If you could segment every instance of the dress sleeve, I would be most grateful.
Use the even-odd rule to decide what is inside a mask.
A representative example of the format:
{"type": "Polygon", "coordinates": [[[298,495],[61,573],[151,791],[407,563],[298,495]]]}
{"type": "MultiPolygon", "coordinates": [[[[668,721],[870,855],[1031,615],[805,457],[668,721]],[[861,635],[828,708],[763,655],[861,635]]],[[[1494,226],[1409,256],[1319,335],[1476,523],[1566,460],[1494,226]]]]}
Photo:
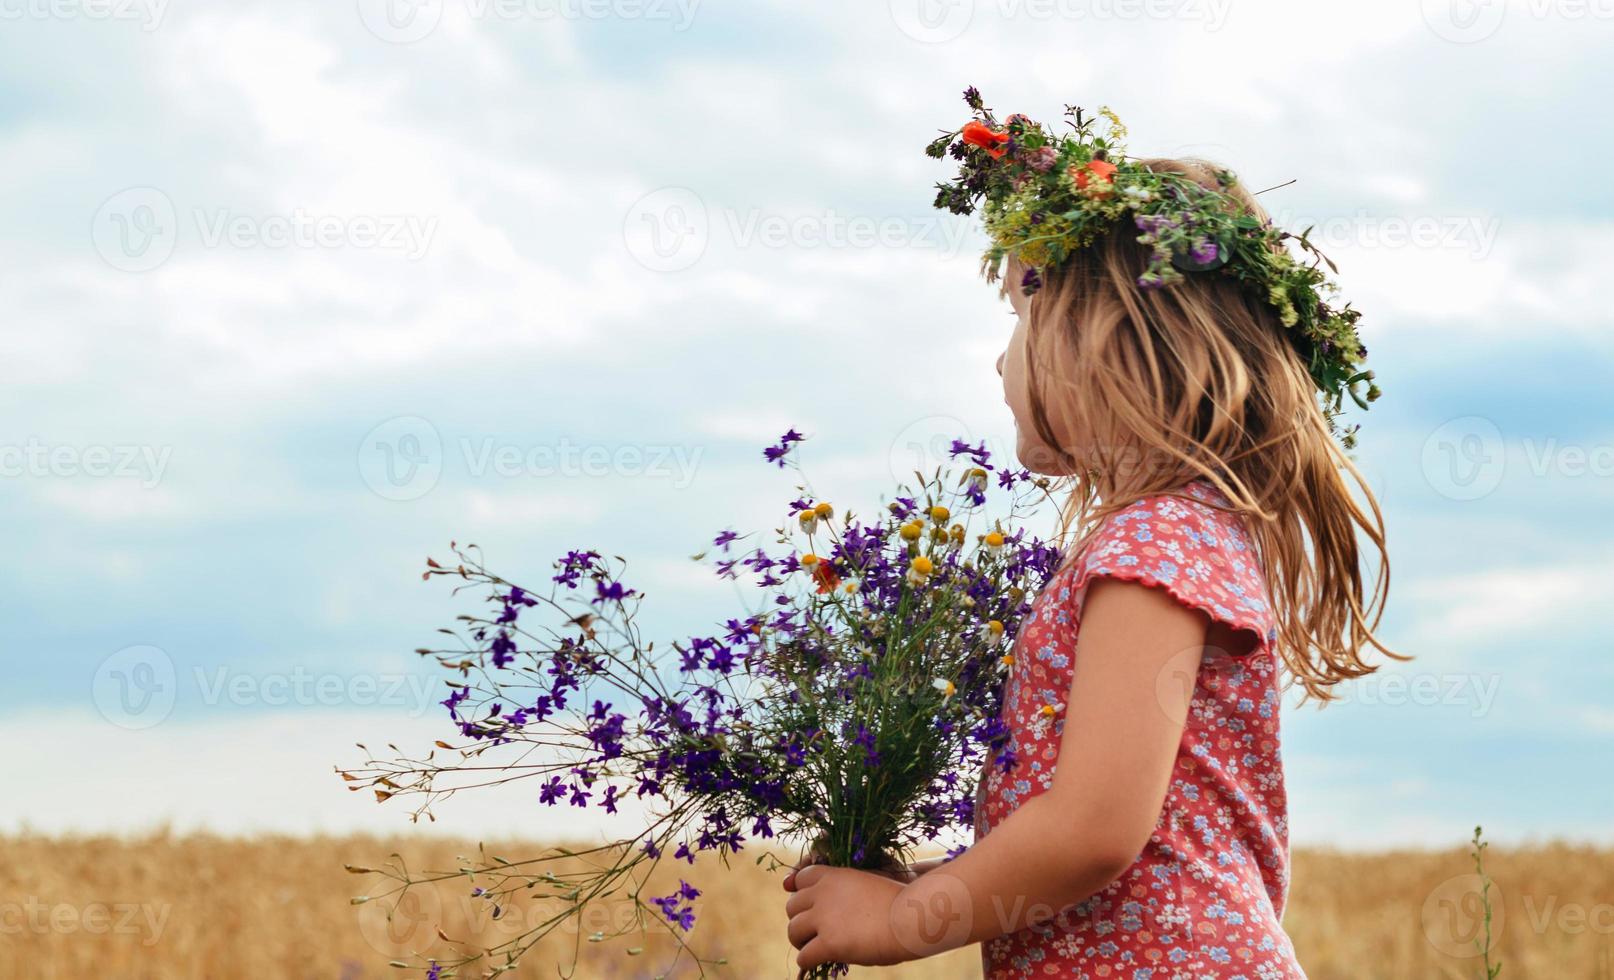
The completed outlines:
{"type": "Polygon", "coordinates": [[[1073,590],[1079,611],[1091,580],[1102,577],[1129,581],[1164,590],[1184,606],[1205,612],[1213,620],[1255,635],[1255,650],[1269,648],[1276,636],[1275,622],[1259,561],[1241,518],[1200,501],[1174,496],[1159,496],[1143,499],[1114,514],[1087,540],[1074,562],[1073,590]]]}

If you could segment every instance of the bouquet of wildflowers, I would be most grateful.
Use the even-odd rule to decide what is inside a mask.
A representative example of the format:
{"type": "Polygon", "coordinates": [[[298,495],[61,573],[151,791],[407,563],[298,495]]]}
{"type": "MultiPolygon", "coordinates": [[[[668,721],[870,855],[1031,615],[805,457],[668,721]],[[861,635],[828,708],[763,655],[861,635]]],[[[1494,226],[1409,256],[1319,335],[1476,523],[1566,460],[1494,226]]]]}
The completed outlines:
{"type": "MultiPolygon", "coordinates": [[[[518,893],[560,900],[561,911],[499,946],[417,961],[428,977],[499,976],[556,927],[597,901],[630,902],[633,920],[610,936],[664,929],[703,971],[706,964],[684,941],[696,922],[700,889],[690,881],[666,895],[649,894],[648,875],[662,861],[693,864],[699,852],[733,855],[751,839],[780,837],[804,845],[815,861],[876,871],[906,861],[916,848],[973,822],[975,776],[992,755],[1005,762],[1007,733],[999,717],[1002,681],[1014,662],[1009,647],[1033,596],[1057,563],[1058,551],[1024,532],[1023,520],[1047,493],[1029,473],[993,466],[985,449],[954,441],[951,467],[919,475],[869,519],[843,514],[799,484],[784,525],[760,541],[725,530],[702,556],[718,575],[755,589],[756,603],[711,634],[660,646],[643,640],[635,621],[644,596],[623,581],[625,562],[582,549],[560,558],[545,589],[517,586],[485,568],[476,547],[456,548],[452,566],[429,561],[426,577],[453,576],[488,602],[484,613],[461,616],[454,649],[421,649],[449,673],[446,707],[459,735],[425,759],[372,760],[343,776],[383,800],[417,795],[416,818],[438,799],[481,785],[532,779],[540,803],[616,813],[629,802],[645,816],[639,833],[588,850],[561,850],[524,861],[485,857],[453,871],[414,875],[400,866],[378,870],[392,881],[385,893],[361,900],[399,900],[411,886],[460,879],[473,899],[498,909],[518,893]],[[515,763],[492,763],[501,747],[519,753],[515,763]]],[[[768,462],[793,469],[800,435],[792,431],[763,453],[768,462]]]]}

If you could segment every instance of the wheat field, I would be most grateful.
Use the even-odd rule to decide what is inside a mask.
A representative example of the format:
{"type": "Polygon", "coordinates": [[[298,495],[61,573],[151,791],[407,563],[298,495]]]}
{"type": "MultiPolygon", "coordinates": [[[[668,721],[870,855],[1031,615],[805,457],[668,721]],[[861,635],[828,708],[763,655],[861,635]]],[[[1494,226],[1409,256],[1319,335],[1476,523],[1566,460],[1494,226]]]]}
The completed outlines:
{"type": "MultiPolygon", "coordinates": [[[[234,838],[157,834],[140,838],[0,836],[0,977],[33,980],[182,980],[256,978],[343,980],[406,976],[387,962],[413,948],[447,948],[439,936],[491,946],[543,917],[541,905],[513,906],[497,922],[478,910],[461,883],[415,892],[390,923],[380,903],[350,904],[378,879],[343,871],[343,864],[375,866],[396,850],[415,868],[454,869],[475,846],[430,838],[234,838]]],[[[1470,945],[1480,927],[1472,866],[1463,850],[1364,854],[1308,850],[1295,853],[1293,894],[1285,923],[1313,980],[1478,978],[1484,972],[1470,945]]],[[[1507,980],[1614,980],[1614,851],[1555,845],[1489,852],[1486,866],[1495,881],[1497,948],[1507,980]]],[[[692,942],[704,956],[728,958],[718,977],[792,978],[778,875],[744,860],[725,870],[710,862],[684,872],[705,890],[692,942]]],[[[628,911],[624,906],[549,939],[523,959],[515,977],[551,977],[575,955],[579,979],[649,977],[666,970],[674,948],[663,935],[596,945],[586,937],[628,911]]],[[[969,950],[887,971],[854,971],[854,975],[914,978],[979,977],[978,959],[969,950]]],[[[535,855],[538,846],[513,842],[489,850],[511,857],[535,855]]],[[[686,961],[669,975],[696,976],[686,961]]]]}

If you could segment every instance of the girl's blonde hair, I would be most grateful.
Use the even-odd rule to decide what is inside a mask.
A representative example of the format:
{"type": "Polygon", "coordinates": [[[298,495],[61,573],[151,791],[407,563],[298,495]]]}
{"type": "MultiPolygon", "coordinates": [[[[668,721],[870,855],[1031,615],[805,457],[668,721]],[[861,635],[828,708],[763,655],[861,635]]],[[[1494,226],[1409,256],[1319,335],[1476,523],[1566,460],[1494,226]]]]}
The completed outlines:
{"type": "MultiPolygon", "coordinates": [[[[1318,404],[1314,383],[1273,310],[1226,275],[1198,274],[1165,288],[1146,290],[1135,285],[1147,258],[1130,223],[1124,223],[1043,275],[1044,283],[1032,299],[1027,336],[1027,382],[1036,434],[1061,457],[1052,462],[1075,474],[1062,530],[1079,538],[1110,514],[1148,495],[1178,492],[1191,480],[1202,479],[1218,488],[1248,521],[1272,591],[1279,655],[1308,696],[1332,701],[1332,685],[1376,670],[1361,657],[1368,646],[1400,659],[1375,636],[1390,582],[1382,514],[1366,481],[1337,443],[1318,404]],[[1379,568],[1370,591],[1364,584],[1358,532],[1378,552],[1379,568]],[[1361,494],[1353,497],[1346,475],[1361,494]]],[[[1213,188],[1215,167],[1201,160],[1145,160],[1156,171],[1180,173],[1213,188]]],[[[1265,211],[1240,185],[1233,194],[1243,207],[1265,220],[1265,211]]],[[[1019,288],[1021,268],[1011,259],[1003,288],[1019,288]]]]}

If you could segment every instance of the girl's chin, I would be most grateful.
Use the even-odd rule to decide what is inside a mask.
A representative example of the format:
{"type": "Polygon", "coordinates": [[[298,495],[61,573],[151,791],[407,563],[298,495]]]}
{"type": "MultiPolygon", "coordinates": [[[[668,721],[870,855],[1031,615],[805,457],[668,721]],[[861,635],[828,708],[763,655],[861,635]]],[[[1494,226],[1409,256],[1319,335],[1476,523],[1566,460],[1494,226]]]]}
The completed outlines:
{"type": "Polygon", "coordinates": [[[1021,465],[1030,472],[1043,476],[1055,478],[1070,476],[1074,472],[1063,454],[1039,442],[1029,442],[1022,437],[1017,442],[1016,454],[1021,465]]]}

